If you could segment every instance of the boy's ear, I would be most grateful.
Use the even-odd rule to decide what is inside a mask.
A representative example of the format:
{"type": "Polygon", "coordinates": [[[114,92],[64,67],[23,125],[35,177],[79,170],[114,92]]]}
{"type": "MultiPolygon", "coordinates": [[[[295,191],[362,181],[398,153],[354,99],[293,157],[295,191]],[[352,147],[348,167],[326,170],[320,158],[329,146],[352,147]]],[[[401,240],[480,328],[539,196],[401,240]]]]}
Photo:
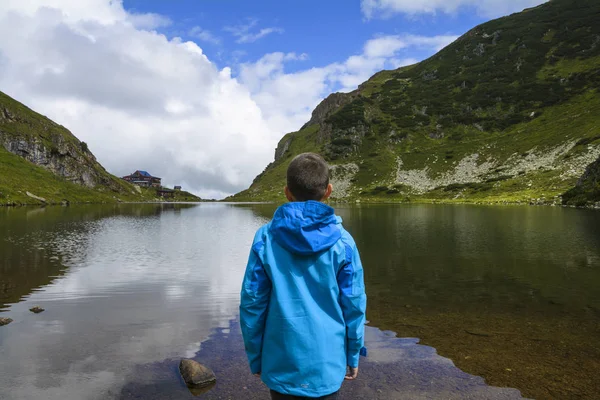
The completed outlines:
{"type": "Polygon", "coordinates": [[[325,194],[322,200],[320,201],[325,201],[331,196],[333,189],[333,188],[332,184],[328,184],[328,186],[326,190],[325,194]]]}
{"type": "Polygon", "coordinates": [[[291,192],[287,186],[285,186],[284,191],[286,197],[288,201],[293,202],[295,201],[295,199],[291,192]]]}

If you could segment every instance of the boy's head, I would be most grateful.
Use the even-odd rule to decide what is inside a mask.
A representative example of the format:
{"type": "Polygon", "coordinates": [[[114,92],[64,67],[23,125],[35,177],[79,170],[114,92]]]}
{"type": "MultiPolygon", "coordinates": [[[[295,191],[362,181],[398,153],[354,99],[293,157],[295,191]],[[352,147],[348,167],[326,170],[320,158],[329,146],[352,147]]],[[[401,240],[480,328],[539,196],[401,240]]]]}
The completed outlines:
{"type": "Polygon", "coordinates": [[[331,194],[333,186],[329,183],[330,173],[329,167],[324,159],[320,155],[313,153],[304,153],[295,157],[291,162],[287,170],[287,185],[285,189],[285,194],[289,201],[307,201],[309,200],[322,201],[326,200],[331,194]]]}

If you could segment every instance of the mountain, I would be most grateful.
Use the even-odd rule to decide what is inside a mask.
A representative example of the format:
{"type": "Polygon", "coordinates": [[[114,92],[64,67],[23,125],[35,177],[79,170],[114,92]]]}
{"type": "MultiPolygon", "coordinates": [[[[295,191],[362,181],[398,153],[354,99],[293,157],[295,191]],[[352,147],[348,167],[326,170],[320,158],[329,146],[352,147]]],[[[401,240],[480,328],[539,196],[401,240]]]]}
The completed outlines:
{"type": "MultiPolygon", "coordinates": [[[[98,163],[85,142],[79,141],[71,132],[47,118],[33,111],[0,91],[0,205],[33,204],[50,204],[88,202],[145,201],[155,200],[156,196],[154,192],[130,184],[110,174],[98,163]]],[[[183,199],[199,198],[185,193],[176,193],[183,199]]]]}
{"type": "Polygon", "coordinates": [[[574,186],[589,164],[600,157],[600,2],[596,0],[552,0],[544,5],[486,23],[471,30],[434,56],[417,64],[391,71],[379,72],[353,92],[332,94],[315,109],[309,122],[298,131],[285,135],[278,144],[274,161],[255,179],[250,188],[234,196],[229,200],[284,200],[282,192],[287,165],[296,154],[308,151],[320,152],[331,163],[334,200],[355,201],[531,202],[538,203],[559,203],[561,194],[574,186]]]}

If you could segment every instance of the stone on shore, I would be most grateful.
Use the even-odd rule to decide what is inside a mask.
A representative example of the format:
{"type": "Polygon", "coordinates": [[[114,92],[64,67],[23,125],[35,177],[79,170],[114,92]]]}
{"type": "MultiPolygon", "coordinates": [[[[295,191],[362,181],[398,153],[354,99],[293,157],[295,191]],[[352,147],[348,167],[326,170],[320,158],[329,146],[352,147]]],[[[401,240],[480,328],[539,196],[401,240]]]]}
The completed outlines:
{"type": "Polygon", "coordinates": [[[27,196],[39,201],[43,203],[45,203],[47,202],[46,199],[35,195],[29,192],[26,192],[26,194],[27,196]]]}
{"type": "Polygon", "coordinates": [[[6,318],[2,317],[1,319],[0,317],[0,326],[2,326],[10,324],[10,323],[14,321],[10,318],[6,318]]]}
{"type": "Polygon", "coordinates": [[[37,314],[42,312],[46,310],[38,306],[36,306],[28,310],[30,311],[37,314]]]}
{"type": "Polygon", "coordinates": [[[203,390],[197,394],[196,394],[196,390],[201,389],[205,389],[209,390],[216,381],[216,377],[213,371],[193,360],[187,359],[182,359],[179,366],[180,372],[184,380],[190,389],[194,389],[193,394],[197,395],[206,392],[203,390]]]}

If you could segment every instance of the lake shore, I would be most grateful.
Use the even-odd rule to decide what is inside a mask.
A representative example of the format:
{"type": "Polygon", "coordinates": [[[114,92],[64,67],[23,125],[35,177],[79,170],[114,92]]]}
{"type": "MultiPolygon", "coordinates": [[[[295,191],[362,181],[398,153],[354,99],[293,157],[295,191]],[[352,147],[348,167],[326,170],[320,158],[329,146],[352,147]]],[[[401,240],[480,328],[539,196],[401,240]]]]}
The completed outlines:
{"type": "MultiPolygon", "coordinates": [[[[532,206],[559,207],[579,209],[583,209],[600,210],[600,203],[587,206],[580,206],[566,205],[555,202],[491,200],[487,201],[475,200],[431,199],[395,200],[372,198],[367,199],[345,200],[330,200],[328,203],[333,206],[340,205],[380,204],[381,205],[416,205],[420,204],[429,205],[467,205],[490,206],[532,206]]],[[[175,201],[162,201],[158,199],[144,201],[117,201],[111,202],[105,201],[63,202],[42,202],[38,201],[32,202],[6,203],[0,203],[0,207],[33,207],[83,205],[135,204],[190,204],[213,203],[254,204],[284,204],[284,200],[243,200],[233,199],[216,200],[214,199],[194,201],[185,200],[175,201]]]]}

